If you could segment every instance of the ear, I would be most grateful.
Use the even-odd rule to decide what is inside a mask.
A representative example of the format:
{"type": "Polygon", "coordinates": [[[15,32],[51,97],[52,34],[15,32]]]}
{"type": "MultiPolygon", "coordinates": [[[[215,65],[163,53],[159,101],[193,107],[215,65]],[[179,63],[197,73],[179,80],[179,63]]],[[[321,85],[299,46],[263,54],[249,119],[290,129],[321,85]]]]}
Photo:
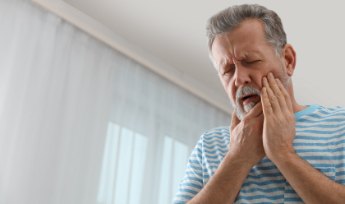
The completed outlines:
{"type": "Polygon", "coordinates": [[[294,49],[290,44],[286,44],[284,47],[283,52],[283,56],[285,64],[287,74],[291,77],[293,74],[295,69],[296,63],[296,53],[294,49]]]}

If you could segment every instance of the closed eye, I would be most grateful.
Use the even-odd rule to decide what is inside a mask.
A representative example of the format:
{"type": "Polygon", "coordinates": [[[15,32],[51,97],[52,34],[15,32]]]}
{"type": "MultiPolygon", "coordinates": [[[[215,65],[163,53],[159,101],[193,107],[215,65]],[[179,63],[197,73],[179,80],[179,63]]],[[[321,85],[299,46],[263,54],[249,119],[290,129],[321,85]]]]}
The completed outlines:
{"type": "Polygon", "coordinates": [[[226,66],[222,69],[222,72],[221,72],[223,76],[228,75],[233,73],[236,67],[235,68],[235,64],[230,64],[226,66]]]}
{"type": "Polygon", "coordinates": [[[242,61],[243,65],[252,65],[257,63],[261,61],[262,60],[256,60],[248,61],[244,60],[242,61]]]}

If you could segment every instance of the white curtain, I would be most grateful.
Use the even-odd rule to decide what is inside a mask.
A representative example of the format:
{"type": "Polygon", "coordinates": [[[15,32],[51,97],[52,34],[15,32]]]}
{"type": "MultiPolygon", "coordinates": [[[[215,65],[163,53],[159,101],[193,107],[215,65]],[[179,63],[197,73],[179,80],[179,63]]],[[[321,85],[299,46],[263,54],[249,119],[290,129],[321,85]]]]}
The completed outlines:
{"type": "Polygon", "coordinates": [[[115,51],[52,14],[34,5],[29,0],[0,0],[0,204],[159,204],[170,203],[173,195],[182,176],[188,156],[200,135],[206,129],[221,125],[228,125],[229,121],[228,115],[182,89],[151,72],[139,64],[115,51]]]}

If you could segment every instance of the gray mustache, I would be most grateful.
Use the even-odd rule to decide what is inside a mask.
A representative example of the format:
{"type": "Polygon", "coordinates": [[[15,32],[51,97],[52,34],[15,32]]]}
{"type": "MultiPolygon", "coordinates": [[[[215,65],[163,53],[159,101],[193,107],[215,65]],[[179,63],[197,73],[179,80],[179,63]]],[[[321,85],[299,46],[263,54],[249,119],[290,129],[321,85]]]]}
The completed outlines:
{"type": "Polygon", "coordinates": [[[250,86],[245,86],[240,88],[239,88],[236,93],[236,99],[237,101],[243,97],[243,96],[250,95],[259,95],[260,97],[260,91],[257,89],[250,86]]]}

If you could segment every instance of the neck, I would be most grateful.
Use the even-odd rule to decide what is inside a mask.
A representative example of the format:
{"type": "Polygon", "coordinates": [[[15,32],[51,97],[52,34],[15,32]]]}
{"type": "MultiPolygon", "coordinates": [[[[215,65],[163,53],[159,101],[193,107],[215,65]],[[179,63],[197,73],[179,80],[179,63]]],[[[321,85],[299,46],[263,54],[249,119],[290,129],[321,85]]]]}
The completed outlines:
{"type": "Polygon", "coordinates": [[[296,100],[295,100],[293,88],[292,83],[290,83],[288,90],[288,92],[290,96],[293,108],[294,113],[298,112],[306,108],[307,108],[307,106],[298,104],[296,100]]]}

